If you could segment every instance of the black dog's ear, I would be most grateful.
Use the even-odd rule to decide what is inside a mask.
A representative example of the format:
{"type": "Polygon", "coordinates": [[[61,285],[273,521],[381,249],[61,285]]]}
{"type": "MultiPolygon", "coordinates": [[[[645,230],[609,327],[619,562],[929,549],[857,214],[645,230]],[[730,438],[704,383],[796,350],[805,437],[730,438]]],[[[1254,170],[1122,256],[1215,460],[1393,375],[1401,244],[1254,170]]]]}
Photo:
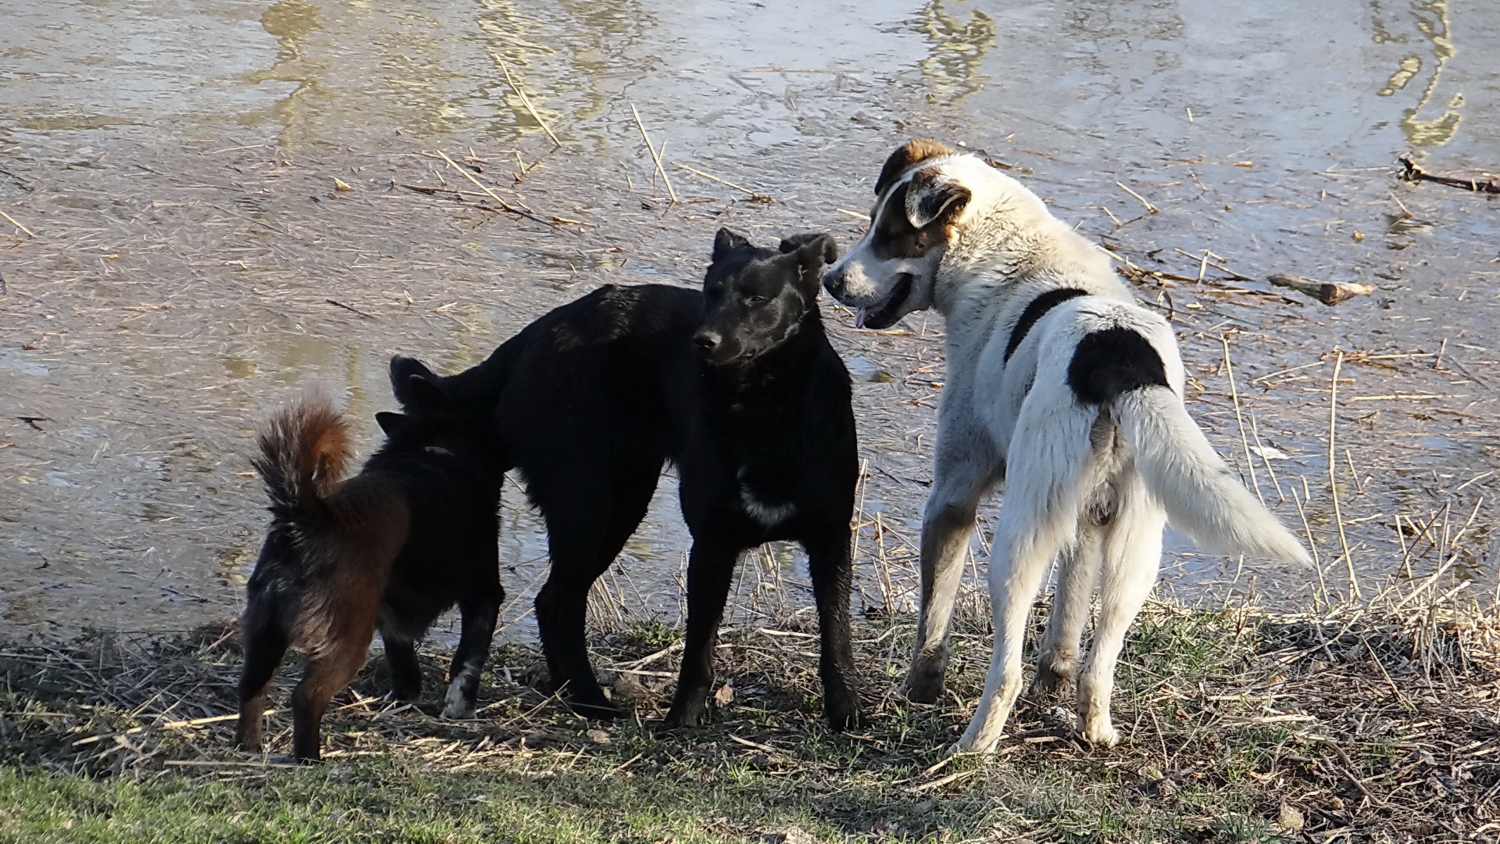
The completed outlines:
{"type": "Polygon", "coordinates": [[[970,190],[942,173],[937,167],[920,170],[912,176],[906,196],[905,209],[909,222],[914,228],[921,229],[939,220],[945,220],[958,213],[968,204],[972,195],[970,190]]]}
{"type": "Polygon", "coordinates": [[[410,379],[419,376],[433,382],[438,378],[426,365],[414,358],[398,355],[392,358],[389,365],[389,378],[394,396],[402,406],[408,408],[413,405],[414,400],[410,387],[410,379]]]}
{"type": "Polygon", "coordinates": [[[419,374],[411,374],[406,381],[410,398],[410,408],[422,412],[433,412],[445,408],[449,402],[448,398],[441,388],[427,378],[419,374]]]}
{"type": "Polygon", "coordinates": [[[409,418],[401,413],[391,412],[376,412],[376,422],[388,437],[393,438],[406,429],[409,424],[409,418]]]}
{"type": "Polygon", "coordinates": [[[824,233],[802,233],[783,239],[780,244],[780,252],[785,253],[791,253],[813,244],[821,254],[821,261],[826,264],[834,264],[838,259],[838,249],[831,235],[824,233]]]}
{"type": "Polygon", "coordinates": [[[750,246],[749,241],[744,237],[725,228],[720,228],[717,233],[715,238],[712,256],[712,261],[717,262],[732,250],[750,246]]]}
{"type": "Polygon", "coordinates": [[[838,249],[832,236],[826,233],[809,233],[796,235],[781,241],[781,249],[786,258],[796,262],[797,272],[804,287],[809,287],[815,297],[821,278],[822,265],[835,263],[838,258],[838,249]]]}

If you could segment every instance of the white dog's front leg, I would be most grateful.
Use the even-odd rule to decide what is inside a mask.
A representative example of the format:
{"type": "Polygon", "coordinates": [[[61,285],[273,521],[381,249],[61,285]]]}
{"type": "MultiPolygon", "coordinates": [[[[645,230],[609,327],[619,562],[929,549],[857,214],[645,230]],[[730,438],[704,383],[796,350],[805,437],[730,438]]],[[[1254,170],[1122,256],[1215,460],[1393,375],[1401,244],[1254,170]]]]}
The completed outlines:
{"type": "Polygon", "coordinates": [[[920,543],[921,597],[917,635],[912,658],[901,692],[913,702],[933,703],[941,696],[949,654],[949,637],[955,600],[980,498],[993,482],[994,466],[974,453],[988,450],[971,448],[960,460],[946,444],[954,441],[940,434],[933,491],[925,507],[920,543]]]}

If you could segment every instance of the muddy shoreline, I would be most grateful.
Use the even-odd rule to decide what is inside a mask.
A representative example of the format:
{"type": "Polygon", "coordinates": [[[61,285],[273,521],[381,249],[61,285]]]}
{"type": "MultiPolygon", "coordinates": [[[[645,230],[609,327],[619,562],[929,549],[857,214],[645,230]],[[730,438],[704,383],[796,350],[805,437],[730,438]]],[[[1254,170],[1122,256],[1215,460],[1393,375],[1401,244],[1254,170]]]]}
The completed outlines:
{"type": "MultiPolygon", "coordinates": [[[[1138,296],[1173,316],[1190,370],[1193,412],[1219,449],[1291,524],[1306,518],[1324,565],[1323,579],[1196,555],[1182,537],[1169,537],[1162,589],[1191,601],[1335,602],[1436,571],[1484,604],[1494,597],[1500,489],[1499,231],[1494,200],[1444,186],[1397,181],[1396,154],[1419,148],[1426,168],[1465,175],[1500,161],[1496,77],[1465,64],[1487,44],[1483,21],[1444,21],[1464,50],[1385,95],[1400,50],[1418,47],[1420,9],[1389,20],[1309,21],[1312,32],[1281,36],[1248,29],[1218,45],[1242,64],[1221,66],[1203,45],[1197,6],[1129,12],[1125,21],[999,22],[939,5],[878,7],[835,26],[866,39],[823,49],[785,34],[796,22],[741,12],[749,47],[718,59],[694,51],[715,23],[700,20],[661,44],[631,33],[661,23],[647,10],[562,39],[577,11],[561,2],[506,31],[496,16],[470,10],[441,24],[457,33],[410,48],[449,71],[391,69],[398,14],[344,19],[312,3],[226,5],[223,20],[246,40],[245,71],[219,65],[178,100],[116,97],[116,120],[95,102],[58,100],[39,69],[0,110],[0,206],[33,234],[0,224],[0,622],[0,635],[69,638],[85,627],[162,632],[233,617],[263,526],[262,497],[246,460],[255,424],[310,383],[326,387],[356,419],[363,451],[374,446],[373,412],[392,406],[383,366],[398,351],[451,371],[474,362],[532,318],[605,282],[697,284],[714,230],[726,224],[761,240],[795,231],[830,230],[843,246],[856,239],[881,160],[905,138],[926,134],[987,152],[1135,270],[1138,296]],[[1326,61],[1291,70],[1251,62],[1272,40],[1285,53],[1346,25],[1359,30],[1326,61]],[[1375,285],[1374,293],[1330,308],[1266,283],[1273,273],[1375,285]],[[564,145],[557,149],[494,72],[496,55],[512,65],[564,145]],[[1444,141],[1436,93],[1455,85],[1453,68],[1467,68],[1466,102],[1444,141]],[[633,103],[652,132],[680,201],[672,204],[629,114],[633,103]],[[438,154],[445,153],[523,214],[506,213],[438,154]],[[1027,38],[1053,39],[1054,52],[1015,51],[1027,38]],[[1407,28],[1398,43],[1371,36],[1374,25],[1407,28]],[[484,27],[551,49],[527,52],[484,27]]],[[[854,332],[848,312],[825,300],[825,320],[856,378],[856,410],[867,474],[860,519],[858,607],[909,609],[916,537],[943,374],[940,319],[916,314],[888,333],[854,332]]],[[[610,583],[618,611],[676,620],[685,535],[668,481],[610,583]]],[[[509,488],[502,536],[507,636],[530,638],[525,612],[545,564],[541,526],[509,488]]],[[[736,602],[798,601],[803,572],[788,548],[747,561],[736,602]]]]}

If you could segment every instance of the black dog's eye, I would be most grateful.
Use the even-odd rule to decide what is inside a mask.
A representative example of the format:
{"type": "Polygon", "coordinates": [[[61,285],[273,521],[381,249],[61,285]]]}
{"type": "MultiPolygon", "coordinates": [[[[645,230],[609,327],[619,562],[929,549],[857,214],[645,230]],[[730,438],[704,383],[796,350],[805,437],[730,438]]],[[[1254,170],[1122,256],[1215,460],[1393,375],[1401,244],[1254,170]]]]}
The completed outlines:
{"type": "Polygon", "coordinates": [[[750,303],[761,303],[766,301],[768,297],[757,295],[753,295],[747,298],[750,303]]]}

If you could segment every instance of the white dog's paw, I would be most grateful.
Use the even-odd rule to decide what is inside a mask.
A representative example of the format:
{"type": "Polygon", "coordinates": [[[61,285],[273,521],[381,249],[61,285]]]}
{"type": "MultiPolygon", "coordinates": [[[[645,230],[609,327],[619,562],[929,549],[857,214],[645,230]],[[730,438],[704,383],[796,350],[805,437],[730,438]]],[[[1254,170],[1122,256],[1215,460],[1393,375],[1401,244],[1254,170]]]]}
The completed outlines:
{"type": "Polygon", "coordinates": [[[1089,722],[1082,731],[1083,738],[1092,744],[1104,747],[1115,747],[1121,739],[1120,733],[1107,721],[1102,721],[1089,722]]]}
{"type": "Polygon", "coordinates": [[[970,754],[977,754],[988,755],[994,753],[1001,737],[998,733],[993,736],[980,736],[970,731],[965,733],[949,751],[949,755],[970,754]]]}

